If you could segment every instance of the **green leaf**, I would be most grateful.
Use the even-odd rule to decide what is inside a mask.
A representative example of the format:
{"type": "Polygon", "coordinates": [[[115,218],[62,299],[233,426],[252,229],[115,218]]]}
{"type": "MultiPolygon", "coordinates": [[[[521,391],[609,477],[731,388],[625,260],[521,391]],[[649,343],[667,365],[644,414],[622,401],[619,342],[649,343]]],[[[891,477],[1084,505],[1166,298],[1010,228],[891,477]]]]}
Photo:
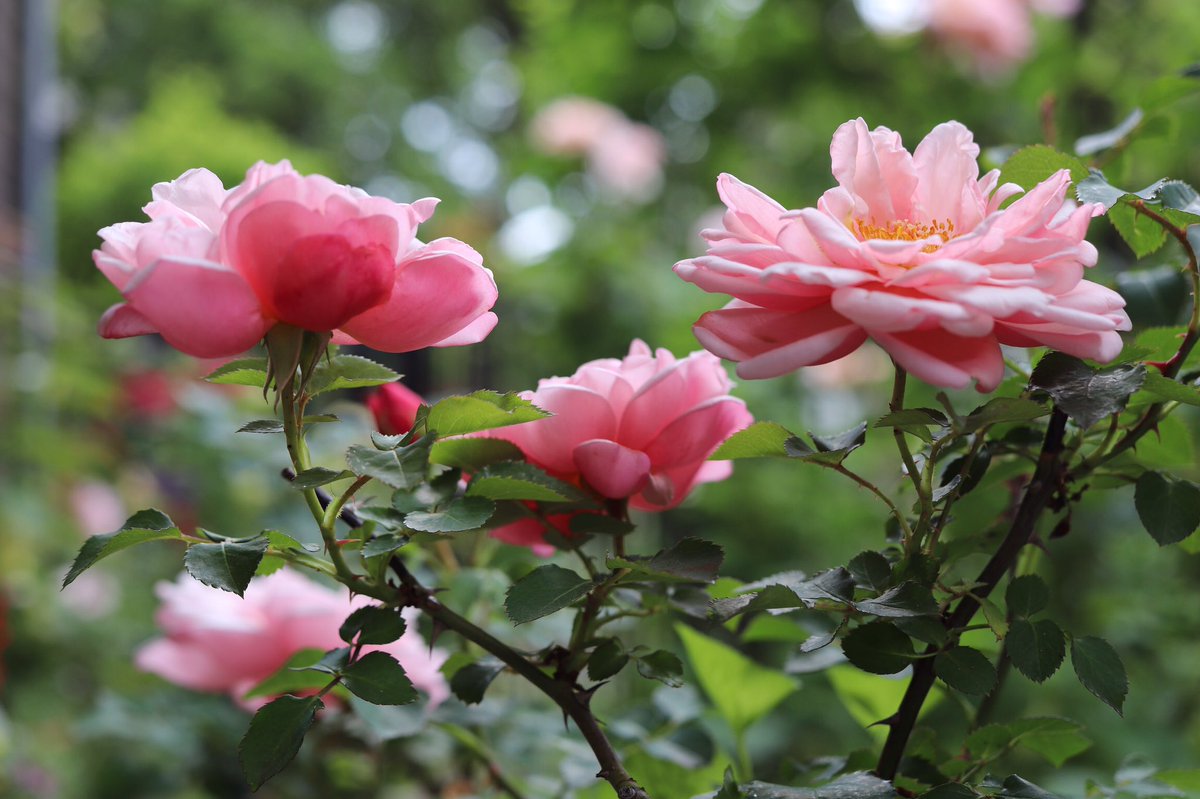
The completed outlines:
{"type": "Polygon", "coordinates": [[[342,682],[348,690],[365,701],[378,705],[401,705],[411,703],[418,698],[417,692],[399,662],[391,654],[377,650],[368,653],[346,666],[343,672],[342,682]]]}
{"type": "Polygon", "coordinates": [[[881,553],[874,551],[864,551],[853,557],[847,565],[847,569],[853,578],[857,586],[880,592],[888,588],[892,582],[892,573],[891,564],[881,553]]]}
{"type": "Polygon", "coordinates": [[[427,430],[436,431],[440,437],[447,437],[535,421],[551,415],[516,394],[501,394],[491,391],[479,391],[469,395],[447,397],[430,407],[426,419],[427,430]]]}
{"type": "Polygon", "coordinates": [[[732,460],[765,457],[787,457],[785,443],[796,435],[779,424],[771,422],[756,422],[747,428],[733,434],[710,456],[708,460],[732,460]]]}
{"type": "Polygon", "coordinates": [[[78,576],[100,560],[129,547],[150,541],[171,539],[182,540],[182,533],[164,513],[155,509],[147,509],[138,512],[129,518],[119,530],[111,533],[91,536],[85,542],[80,549],[71,567],[63,579],[62,589],[72,583],[78,576]]]}
{"type": "Polygon", "coordinates": [[[819,436],[810,432],[814,447],[809,447],[800,437],[793,437],[785,442],[785,450],[789,458],[826,465],[838,465],[851,453],[865,443],[867,423],[863,422],[847,431],[832,436],[819,436]]]}
{"type": "Polygon", "coordinates": [[[659,681],[670,687],[675,688],[682,686],[683,666],[679,658],[674,653],[659,649],[644,655],[639,655],[635,657],[637,671],[644,678],[659,681]]]}
{"type": "Polygon", "coordinates": [[[260,419],[251,421],[246,423],[235,432],[242,433],[252,433],[267,434],[280,433],[284,432],[283,422],[278,420],[270,419],[260,419]]]}
{"type": "Polygon", "coordinates": [[[209,544],[192,544],[187,550],[184,557],[184,565],[189,574],[203,584],[243,596],[246,588],[255,574],[269,544],[267,537],[260,536],[248,541],[225,541],[209,544]]]}
{"type": "Polygon", "coordinates": [[[361,645],[380,645],[392,643],[404,634],[406,626],[405,620],[398,610],[375,605],[369,605],[357,609],[351,613],[339,628],[339,634],[342,640],[349,644],[357,643],[361,645]]]}
{"type": "Polygon", "coordinates": [[[934,665],[936,675],[952,688],[968,695],[984,695],[990,693],[996,683],[997,676],[996,669],[988,658],[976,649],[962,646],[954,646],[939,653],[935,658],[934,665]]]}
{"type": "Polygon", "coordinates": [[[1007,636],[1009,628],[1006,613],[999,608],[991,599],[985,597],[981,599],[980,605],[987,623],[997,640],[1002,640],[1007,636]]]}
{"type": "Polygon", "coordinates": [[[987,425],[1030,421],[1049,414],[1049,407],[1030,399],[1003,397],[996,397],[975,409],[962,420],[962,434],[970,434],[976,432],[987,425]]]}
{"type": "Polygon", "coordinates": [[[364,357],[352,355],[337,355],[327,360],[323,360],[317,364],[308,383],[307,390],[310,396],[314,396],[335,390],[371,387],[393,382],[400,379],[401,375],[383,365],[364,357]]]}
{"type": "Polygon", "coordinates": [[[1166,377],[1156,370],[1147,370],[1146,378],[1140,390],[1152,395],[1159,402],[1175,402],[1195,406],[1200,406],[1200,388],[1194,385],[1181,383],[1166,377]]]}
{"type": "Polygon", "coordinates": [[[316,712],[325,706],[318,697],[302,698],[283,696],[264,706],[256,713],[239,745],[239,758],[243,772],[251,789],[255,791],[287,765],[295,756],[302,745],[305,734],[314,721],[316,712]]]}
{"type": "Polygon", "coordinates": [[[1037,185],[1062,169],[1070,169],[1072,181],[1077,183],[1088,177],[1089,172],[1087,166],[1076,157],[1056,150],[1046,145],[1033,145],[1017,150],[1001,167],[1000,184],[1014,183],[1028,192],[1037,185]]]}
{"type": "Polygon", "coordinates": [[[628,663],[629,656],[616,638],[607,638],[595,647],[587,662],[588,674],[591,680],[598,682],[606,680],[614,676],[628,663]]]}
{"type": "Polygon", "coordinates": [[[698,681],[720,714],[735,732],[739,733],[764,716],[780,702],[795,691],[798,686],[794,679],[775,670],[761,666],[730,647],[712,639],[682,624],[676,624],[675,629],[681,640],[698,681]]]}
{"type": "Polygon", "coordinates": [[[1003,781],[1003,790],[995,796],[1007,799],[1061,799],[1060,797],[1016,775],[1011,775],[1003,781]]]}
{"type": "Polygon", "coordinates": [[[856,772],[840,776],[831,783],[814,788],[795,788],[754,781],[743,785],[742,789],[748,799],[895,799],[899,795],[891,783],[867,772],[856,772]]]}
{"type": "Polygon", "coordinates": [[[220,366],[204,378],[207,382],[225,385],[238,385],[262,388],[266,385],[268,374],[267,358],[250,358],[231,361],[220,366]]]}
{"type": "Polygon", "coordinates": [[[1095,370],[1079,359],[1056,352],[1049,352],[1039,361],[1030,378],[1030,387],[1049,393],[1057,406],[1082,428],[1086,428],[1103,418],[1123,410],[1130,396],[1142,385],[1146,371],[1143,365],[1124,365],[1105,370],[1095,370]]]}
{"type": "Polygon", "coordinates": [[[1090,156],[1113,147],[1132,135],[1140,126],[1144,117],[1143,111],[1139,108],[1135,108],[1124,120],[1112,129],[1098,133],[1086,135],[1080,138],[1075,142],[1074,149],[1077,155],[1083,157],[1090,156]]]}
{"type": "Polygon", "coordinates": [[[1006,603],[1010,614],[1015,617],[1029,617],[1044,609],[1048,604],[1050,596],[1049,589],[1042,578],[1033,574],[1017,576],[1011,581],[1006,590],[1006,603]]]}
{"type": "Polygon", "coordinates": [[[583,494],[573,486],[550,476],[534,465],[522,462],[501,462],[487,466],[472,478],[466,490],[466,495],[496,500],[516,500],[550,502],[564,502],[580,500],[583,494]]]}
{"type": "Polygon", "coordinates": [[[1157,472],[1147,471],[1138,478],[1135,488],[1135,509],[1144,527],[1160,546],[1177,543],[1185,539],[1200,526],[1200,486],[1190,482],[1173,480],[1157,472]]]}
{"type": "Polygon", "coordinates": [[[1157,251],[1165,244],[1168,234],[1166,229],[1155,220],[1137,211],[1131,204],[1119,203],[1110,209],[1107,216],[1122,238],[1138,258],[1142,258],[1157,251]]]}
{"type": "Polygon", "coordinates": [[[914,582],[905,581],[874,598],[855,602],[854,607],[862,613],[884,617],[904,617],[936,615],[939,611],[937,603],[933,599],[931,590],[914,582]]]}
{"type": "Polygon", "coordinates": [[[1161,179],[1141,190],[1135,192],[1127,191],[1111,185],[1102,174],[1093,171],[1085,180],[1077,181],[1076,194],[1080,202],[1102,204],[1107,210],[1123,200],[1131,201],[1138,199],[1147,201],[1154,200],[1165,181],[1161,179]]]}
{"type": "Polygon", "coordinates": [[[876,428],[884,428],[893,427],[920,438],[927,443],[932,443],[934,436],[930,429],[931,427],[941,429],[946,428],[949,423],[945,415],[940,411],[930,408],[911,408],[889,413],[877,420],[872,426],[876,428]]]}
{"type": "Polygon", "coordinates": [[[1018,720],[1007,725],[1012,732],[1016,742],[1044,757],[1057,768],[1061,768],[1068,759],[1090,748],[1091,742],[1082,732],[1082,725],[1069,719],[1050,717],[1037,717],[1018,720]]]}
{"type": "Polygon", "coordinates": [[[354,473],[348,470],[337,471],[321,467],[315,467],[303,471],[296,475],[290,483],[300,489],[313,489],[343,479],[354,477],[354,473]]]}
{"type": "Polygon", "coordinates": [[[322,659],[325,653],[321,649],[307,648],[299,651],[292,655],[283,666],[271,675],[257,684],[243,695],[243,700],[261,697],[274,697],[283,694],[294,694],[321,688],[329,683],[328,674],[316,673],[310,668],[322,659]]]}
{"type": "Polygon", "coordinates": [[[1118,713],[1123,716],[1123,703],[1128,691],[1128,681],[1124,667],[1119,656],[1113,648],[1103,639],[1091,636],[1073,639],[1071,649],[1072,665],[1079,681],[1086,689],[1118,713]]]}
{"type": "Polygon", "coordinates": [[[1192,793],[1200,792],[1200,769],[1194,768],[1192,769],[1172,769],[1160,771],[1154,775],[1155,779],[1173,787],[1192,793]]]}
{"type": "Polygon", "coordinates": [[[1045,620],[1034,622],[1022,619],[1012,621],[1006,641],[1008,652],[1013,665],[1024,675],[1032,681],[1040,683],[1044,681],[1056,672],[1065,657],[1065,639],[1062,631],[1053,621],[1045,620]]]}
{"type": "Polygon", "coordinates": [[[372,558],[388,555],[406,545],[409,541],[409,537],[393,534],[386,534],[373,537],[364,543],[361,552],[363,558],[372,558]]]}
{"type": "Polygon", "coordinates": [[[371,477],[395,489],[413,490],[425,482],[428,469],[429,448],[432,442],[423,439],[406,447],[393,450],[381,451],[361,446],[352,446],[347,450],[346,461],[349,469],[358,475],[371,477]]]}
{"type": "Polygon", "coordinates": [[[492,516],[495,511],[495,503],[489,499],[473,496],[456,497],[439,510],[430,512],[414,511],[405,516],[405,525],[412,530],[435,533],[451,533],[477,529],[485,524],[492,516]]]}
{"type": "Polygon", "coordinates": [[[628,580],[650,580],[658,582],[691,582],[710,583],[715,580],[724,555],[722,547],[712,542],[696,538],[685,538],[672,546],[648,558],[634,556],[608,558],[607,565],[610,569],[624,568],[633,571],[628,580]]]}
{"type": "Polygon", "coordinates": [[[450,687],[455,696],[467,704],[477,704],[481,702],[489,686],[500,673],[504,671],[505,665],[497,660],[488,659],[465,665],[455,672],[450,681],[450,687]]]}
{"type": "Polygon", "coordinates": [[[515,444],[501,439],[481,438],[464,438],[460,439],[439,440],[434,443],[430,455],[431,462],[457,468],[472,474],[491,464],[504,461],[521,461],[524,457],[522,452],[515,444]]]}
{"type": "Polygon", "coordinates": [[[880,621],[876,621],[855,628],[842,641],[843,652],[851,663],[864,671],[875,674],[892,674],[900,672],[909,665],[915,653],[911,639],[891,623],[880,621]]]}
{"type": "Polygon", "coordinates": [[[512,585],[508,590],[505,601],[506,612],[514,624],[526,623],[562,609],[587,594],[593,583],[570,570],[551,564],[538,567],[512,585]]]}
{"type": "Polygon", "coordinates": [[[905,634],[920,641],[940,647],[948,641],[948,633],[939,618],[928,616],[914,616],[894,619],[892,623],[905,634]]]}

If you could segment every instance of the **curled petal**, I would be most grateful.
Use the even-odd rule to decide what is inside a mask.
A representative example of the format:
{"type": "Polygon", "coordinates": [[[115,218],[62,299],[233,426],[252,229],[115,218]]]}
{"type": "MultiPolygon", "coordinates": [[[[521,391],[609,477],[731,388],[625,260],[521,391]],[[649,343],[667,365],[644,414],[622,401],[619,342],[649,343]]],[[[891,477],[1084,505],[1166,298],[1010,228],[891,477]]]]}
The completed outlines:
{"type": "Polygon", "coordinates": [[[596,439],[582,443],[574,448],[573,455],[575,464],[586,483],[602,495],[614,499],[626,498],[640,491],[650,476],[651,460],[646,453],[629,448],[610,440],[596,439]]]}
{"type": "Polygon", "coordinates": [[[110,307],[102,316],[98,325],[98,332],[103,338],[114,339],[154,334],[158,333],[157,328],[148,319],[135,309],[126,303],[119,303],[110,307]]]}

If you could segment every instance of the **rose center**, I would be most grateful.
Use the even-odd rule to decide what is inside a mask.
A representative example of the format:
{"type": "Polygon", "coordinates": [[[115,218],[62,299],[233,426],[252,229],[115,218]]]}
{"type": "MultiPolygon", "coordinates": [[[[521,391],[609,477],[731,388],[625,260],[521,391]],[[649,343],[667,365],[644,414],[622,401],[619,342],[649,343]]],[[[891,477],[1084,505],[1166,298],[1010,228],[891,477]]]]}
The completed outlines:
{"type": "MultiPolygon", "coordinates": [[[[941,237],[944,243],[956,237],[955,226],[951,219],[933,220],[928,223],[920,223],[907,220],[893,220],[881,226],[873,218],[868,223],[857,219],[853,224],[853,231],[863,240],[918,241],[935,235],[941,237]]],[[[941,245],[937,244],[929,244],[921,250],[927,253],[936,251],[941,245]]]]}

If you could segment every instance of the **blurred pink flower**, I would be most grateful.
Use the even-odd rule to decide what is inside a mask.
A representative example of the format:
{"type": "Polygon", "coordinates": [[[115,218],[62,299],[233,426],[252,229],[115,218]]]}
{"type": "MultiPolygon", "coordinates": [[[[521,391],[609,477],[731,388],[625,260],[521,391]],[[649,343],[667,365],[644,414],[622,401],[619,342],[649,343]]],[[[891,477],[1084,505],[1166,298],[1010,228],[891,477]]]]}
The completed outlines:
{"type": "Polygon", "coordinates": [[[1028,58],[1032,50],[1034,34],[1031,16],[1033,12],[1062,17],[1076,13],[1082,4],[1079,0],[969,0],[930,0],[929,29],[951,49],[968,58],[984,76],[1005,73],[1028,58]]]}
{"type": "Polygon", "coordinates": [[[118,530],[129,516],[124,503],[120,496],[112,486],[107,483],[96,480],[86,480],[76,483],[70,490],[68,502],[72,514],[81,532],[88,536],[108,533],[118,530]]]}
{"type": "Polygon", "coordinates": [[[1071,175],[1064,169],[1034,187],[1003,211],[1000,204],[1022,190],[1012,183],[997,188],[998,170],[978,178],[978,149],[969,130],[954,121],[937,126],[910,155],[895,132],[881,127],[872,132],[861,118],[840,126],[831,145],[832,172],[840,185],[825,192],[816,207],[790,212],[762,193],[726,174],[718,179],[718,191],[728,209],[723,228],[706,231],[708,254],[676,264],[677,275],[709,292],[729,294],[736,298],[722,309],[704,314],[693,329],[703,345],[717,356],[738,362],[738,375],[751,379],[769,378],[846,356],[871,337],[902,367],[929,384],[960,388],[974,382],[980,391],[994,390],[1005,370],[999,345],[1052,347],[1075,356],[1109,362],[1122,348],[1118,330],[1130,329],[1121,296],[1082,277],[1085,267],[1095,265],[1097,252],[1084,238],[1090,218],[1102,212],[1101,205],[1076,205],[1065,197],[1071,175]]]}
{"type": "MultiPolygon", "coordinates": [[[[294,653],[307,648],[330,649],[345,646],[337,631],[351,611],[368,603],[361,595],[351,599],[345,588],[330,589],[285,569],[252,581],[244,597],[205,586],[184,573],[174,582],[159,582],[156,590],[162,602],[155,619],[166,636],[146,643],[136,654],[136,666],[176,684],[197,691],[227,693],[245,707],[254,709],[270,698],[243,699],[245,692],[281,668],[294,653]]],[[[394,656],[415,686],[428,696],[430,709],[449,696],[448,685],[439,670],[446,657],[440,650],[430,650],[415,629],[413,616],[405,613],[410,625],[402,637],[389,645],[363,647],[364,652],[379,650],[394,656]]]]}
{"type": "Polygon", "coordinates": [[[318,176],[301,176],[284,160],[274,166],[260,162],[249,169],[244,183],[228,191],[209,170],[192,169],[173,182],[155,184],[152,201],[144,209],[151,221],[119,223],[99,231],[104,245],[93,253],[96,265],[122,293],[126,301],[110,308],[100,322],[100,335],[110,338],[159,333],[172,347],[201,358],[235,355],[256,344],[271,326],[280,322],[316,332],[339,331],[339,342],[357,341],[376,349],[394,352],[480,341],[495,325],[496,284],[477,253],[461,241],[443,238],[423,245],[415,237],[417,226],[430,218],[438,201],[428,198],[406,206],[318,176]]]}
{"type": "MultiPolygon", "coordinates": [[[[582,364],[572,377],[542,379],[536,390],[521,395],[554,415],[537,421],[491,431],[486,435],[514,442],[531,462],[557,477],[585,487],[608,499],[628,500],[634,508],[659,512],[678,505],[697,484],[725,479],[732,471],[728,461],[710,462],[706,458],[731,434],[749,425],[753,419],[741,400],[728,395],[732,385],[718,359],[701,351],[678,360],[664,348],[653,352],[644,342],[635,339],[625,359],[601,359],[582,364]]],[[[518,531],[493,531],[493,536],[505,540],[531,537],[518,531]]]]}
{"type": "Polygon", "coordinates": [[[581,97],[569,97],[555,101],[540,111],[531,122],[530,132],[536,146],[544,152],[556,155],[586,155],[589,171],[602,189],[620,198],[640,202],[649,201],[659,192],[662,182],[662,166],[666,158],[666,148],[662,135],[652,127],[630,121],[618,109],[595,100],[581,97]]]}
{"type": "Polygon", "coordinates": [[[418,408],[424,403],[422,397],[400,383],[390,383],[382,386],[369,397],[366,404],[374,417],[376,428],[383,435],[401,435],[406,433],[412,428],[418,408]]]}

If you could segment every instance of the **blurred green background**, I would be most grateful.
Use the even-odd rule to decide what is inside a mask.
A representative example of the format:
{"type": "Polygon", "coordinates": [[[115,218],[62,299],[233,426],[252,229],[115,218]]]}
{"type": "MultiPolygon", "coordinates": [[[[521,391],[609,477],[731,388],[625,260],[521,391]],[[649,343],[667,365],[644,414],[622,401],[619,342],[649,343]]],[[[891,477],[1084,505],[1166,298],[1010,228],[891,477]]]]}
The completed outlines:
{"type": "MultiPolygon", "coordinates": [[[[1070,19],[1037,18],[1032,57],[1009,73],[982,78],[921,33],[889,38],[867,29],[850,0],[222,0],[59,0],[54,25],[60,70],[49,102],[60,130],[53,220],[36,219],[58,251],[50,277],[22,283],[15,268],[0,272],[3,383],[0,387],[0,645],[5,646],[0,704],[0,795],[8,797],[242,797],[234,750],[247,718],[224,698],[190,694],[133,669],[130,653],[153,633],[154,583],[179,571],[179,552],[163,546],[105,563],[63,594],[57,582],[85,534],[113,529],[134,509],[160,506],[180,522],[238,535],[301,521],[275,475],[284,455],[272,442],[231,435],[242,422],[262,413],[260,395],[201,384],[202,366],[149,339],[101,342],[94,321],[118,296],[90,263],[99,227],[139,217],[152,184],[205,165],[233,186],[254,161],[290,158],[296,165],[404,202],[435,195],[443,202],[421,237],[456,236],[479,248],[500,284],[499,327],[481,346],[387,358],[427,397],[480,387],[517,391],[593,358],[621,356],[635,336],[681,355],[697,348],[689,325],[721,301],[675,279],[670,266],[702,249],[697,233],[716,206],[715,177],[729,171],[791,207],[810,205],[831,183],[827,147],[834,128],[856,115],[901,132],[910,148],[936,123],[955,118],[972,129],[992,166],[1014,147],[1042,141],[1069,150],[1078,136],[1116,126],[1157,80],[1200,60],[1200,5],[1188,0],[1095,0],[1070,19]],[[634,201],[605,192],[582,158],[539,153],[528,130],[538,110],[568,94],[595,98],[662,133],[667,154],[660,192],[634,201]]],[[[1104,634],[1123,653],[1133,684],[1122,720],[1061,673],[1041,689],[1014,678],[1006,684],[996,720],[1063,714],[1083,721],[1094,746],[1059,770],[1028,752],[1011,755],[1011,769],[1077,796],[1088,779],[1111,786],[1114,768],[1134,755],[1173,769],[1200,765],[1200,557],[1158,547],[1136,524],[1130,491],[1088,497],[1070,533],[1042,555],[1058,618],[1080,634],[1104,634]]],[[[646,522],[639,549],[688,533],[724,544],[727,572],[747,582],[784,569],[825,569],[882,542],[884,512],[838,475],[785,463],[746,462],[728,482],[703,488],[680,509],[646,522]]],[[[434,727],[382,743],[348,729],[329,729],[262,796],[493,797],[461,762],[461,743],[434,727]]],[[[802,689],[751,732],[750,747],[760,778],[784,780],[804,761],[874,745],[851,706],[896,700],[883,677],[857,687],[826,672],[802,675],[802,689]]],[[[531,796],[568,796],[595,772],[589,754],[536,695],[500,682],[482,706],[469,712],[452,700],[441,713],[474,729],[529,782],[531,796]]],[[[626,672],[599,699],[616,737],[643,767],[697,772],[721,737],[690,689],[658,689],[626,672]]],[[[887,377],[868,370],[861,383],[835,386],[797,376],[737,387],[757,418],[832,433],[884,409],[887,377]]],[[[1111,181],[1136,189],[1162,176],[1200,181],[1200,102],[1185,98],[1105,169],[1111,181]]],[[[530,559],[524,552],[466,543],[450,595],[484,619],[508,586],[503,572],[530,559]]],[[[1094,280],[1137,282],[1138,270],[1179,261],[1169,247],[1139,264],[1102,219],[1092,229],[1102,259],[1094,280]]],[[[1195,472],[1191,419],[1164,428],[1156,462],[1195,472]]],[[[885,441],[872,441],[856,456],[857,468],[890,489],[901,483],[885,441]]],[[[342,404],[343,426],[315,442],[327,458],[370,428],[363,410],[342,404]]],[[[764,663],[786,668],[792,647],[768,642],[750,649],[764,663]]],[[[1139,324],[1170,324],[1172,309],[1150,303],[1132,308],[1139,324]]],[[[964,710],[947,699],[931,718],[951,732],[963,726],[964,710]]],[[[964,519],[997,513],[995,493],[962,504],[964,519]]],[[[515,635],[533,645],[562,631],[552,622],[515,635]]]]}

